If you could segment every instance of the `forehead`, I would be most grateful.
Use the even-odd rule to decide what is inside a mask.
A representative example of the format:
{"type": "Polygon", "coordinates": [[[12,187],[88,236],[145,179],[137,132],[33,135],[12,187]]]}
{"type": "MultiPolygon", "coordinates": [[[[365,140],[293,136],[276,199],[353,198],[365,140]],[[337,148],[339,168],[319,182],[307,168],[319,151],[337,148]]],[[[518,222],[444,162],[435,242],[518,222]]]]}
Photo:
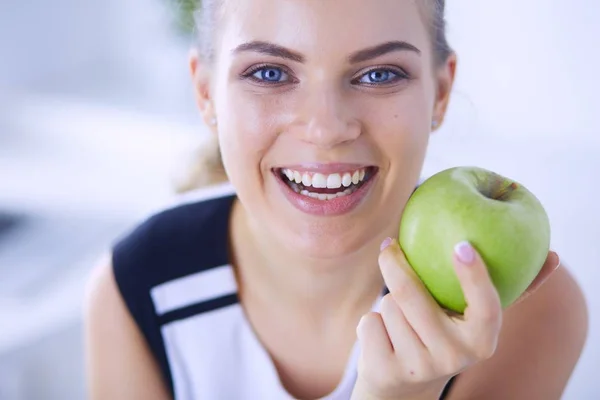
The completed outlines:
{"type": "Polygon", "coordinates": [[[426,52],[429,41],[429,36],[423,13],[424,5],[428,0],[226,0],[221,23],[220,46],[223,50],[230,50],[242,43],[256,40],[273,42],[305,54],[307,58],[348,53],[386,41],[400,40],[409,42],[426,52]]]}

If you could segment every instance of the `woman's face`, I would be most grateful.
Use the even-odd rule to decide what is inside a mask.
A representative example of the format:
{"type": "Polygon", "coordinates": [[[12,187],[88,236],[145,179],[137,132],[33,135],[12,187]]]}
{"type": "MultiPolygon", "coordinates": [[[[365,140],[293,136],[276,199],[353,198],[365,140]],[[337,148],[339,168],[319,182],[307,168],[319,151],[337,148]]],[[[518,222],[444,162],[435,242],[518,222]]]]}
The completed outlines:
{"type": "Polygon", "coordinates": [[[209,100],[214,110],[224,166],[249,216],[278,241],[274,245],[292,248],[311,257],[333,257],[351,253],[397,229],[403,208],[418,180],[430,135],[432,119],[441,117],[453,76],[453,65],[435,68],[425,6],[417,5],[426,1],[402,0],[227,0],[215,44],[215,57],[209,80],[209,100]]]}

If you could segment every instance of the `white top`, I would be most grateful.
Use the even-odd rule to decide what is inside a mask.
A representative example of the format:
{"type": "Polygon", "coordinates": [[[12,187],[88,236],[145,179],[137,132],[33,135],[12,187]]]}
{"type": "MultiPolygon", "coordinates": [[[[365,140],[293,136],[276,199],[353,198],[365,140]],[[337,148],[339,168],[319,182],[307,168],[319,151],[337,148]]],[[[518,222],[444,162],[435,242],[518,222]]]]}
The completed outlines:
{"type": "MultiPolygon", "coordinates": [[[[240,304],[236,303],[229,306],[166,324],[162,327],[162,331],[175,389],[175,397],[179,400],[212,399],[240,399],[289,400],[293,399],[282,386],[275,367],[267,352],[256,336],[240,304]]],[[[156,309],[163,311],[194,304],[229,294],[235,289],[236,281],[230,265],[220,267],[168,282],[152,289],[152,297],[156,309]]],[[[350,399],[356,378],[358,346],[356,343],[349,359],[344,376],[337,388],[322,400],[346,400],[350,399]]]]}
{"type": "MultiPolygon", "coordinates": [[[[228,253],[228,221],[234,197],[231,190],[222,187],[218,190],[202,191],[194,196],[187,196],[183,202],[153,215],[122,238],[113,249],[113,270],[121,295],[147,342],[162,371],[163,376],[176,400],[293,400],[282,385],[274,364],[253,330],[239,301],[237,284],[228,253]]],[[[336,389],[322,400],[349,400],[356,380],[359,345],[355,344],[349,358],[343,378],[336,389]]]]}

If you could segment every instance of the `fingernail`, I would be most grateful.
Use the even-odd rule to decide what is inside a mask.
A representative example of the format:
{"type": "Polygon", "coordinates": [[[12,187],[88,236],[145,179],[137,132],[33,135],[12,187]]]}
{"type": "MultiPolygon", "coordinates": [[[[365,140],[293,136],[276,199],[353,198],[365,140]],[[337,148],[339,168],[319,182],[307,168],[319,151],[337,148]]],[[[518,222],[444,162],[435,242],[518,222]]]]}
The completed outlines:
{"type": "Polygon", "coordinates": [[[559,257],[558,253],[554,252],[558,260],[557,264],[554,269],[555,270],[556,270],[560,267],[561,263],[560,256],[559,257]]]}
{"type": "Polygon", "coordinates": [[[380,247],[380,251],[382,251],[390,245],[392,244],[393,239],[388,237],[381,243],[380,247]]]}
{"type": "Polygon", "coordinates": [[[470,264],[474,261],[475,257],[474,249],[469,242],[465,241],[459,243],[455,246],[454,250],[459,261],[465,264],[470,264]]]}

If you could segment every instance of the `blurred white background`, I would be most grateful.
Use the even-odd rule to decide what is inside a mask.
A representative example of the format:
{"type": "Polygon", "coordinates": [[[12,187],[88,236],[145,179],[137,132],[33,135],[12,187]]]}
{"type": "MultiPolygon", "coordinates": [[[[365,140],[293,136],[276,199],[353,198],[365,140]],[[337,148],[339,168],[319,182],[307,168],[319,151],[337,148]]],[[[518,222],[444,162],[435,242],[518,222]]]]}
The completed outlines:
{"type": "MultiPolygon", "coordinates": [[[[188,39],[175,33],[167,0],[58,0],[0,1],[0,400],[84,399],[81,326],[81,299],[84,281],[92,265],[121,232],[172,197],[172,179],[204,134],[190,90],[187,65],[188,39]]],[[[501,2],[454,0],[448,4],[449,39],[459,55],[458,85],[446,124],[433,138],[424,173],[429,175],[448,166],[473,164],[489,168],[521,181],[535,192],[547,207],[553,225],[553,245],[574,273],[589,299],[591,325],[587,347],[563,398],[571,400],[599,400],[598,371],[600,367],[600,246],[599,176],[600,168],[599,92],[600,3],[594,0],[506,0],[501,2]]]]}

